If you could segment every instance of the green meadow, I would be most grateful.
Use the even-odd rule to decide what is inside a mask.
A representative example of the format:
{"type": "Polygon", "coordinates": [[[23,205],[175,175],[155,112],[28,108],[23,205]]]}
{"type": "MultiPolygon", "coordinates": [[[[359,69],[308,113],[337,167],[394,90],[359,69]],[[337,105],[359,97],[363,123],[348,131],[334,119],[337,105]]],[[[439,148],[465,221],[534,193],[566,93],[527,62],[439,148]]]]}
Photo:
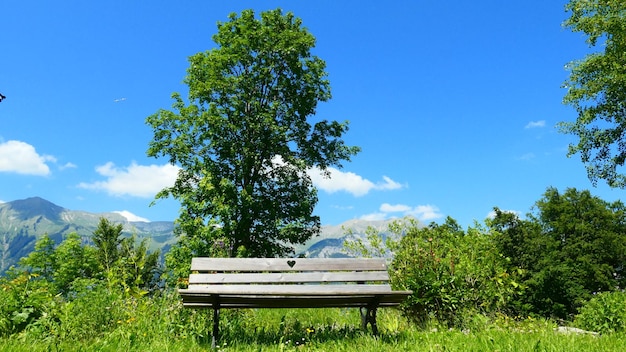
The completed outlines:
{"type": "MultiPolygon", "coordinates": [[[[504,316],[492,318],[477,315],[463,329],[448,329],[435,323],[419,328],[412,324],[395,308],[379,309],[380,335],[376,337],[360,329],[358,309],[291,309],[225,310],[221,323],[222,336],[217,349],[221,351],[479,351],[623,351],[626,341],[625,334],[564,333],[556,331],[557,325],[551,321],[528,318],[515,320],[504,316]]],[[[210,325],[210,311],[183,309],[175,294],[155,300],[145,298],[122,303],[123,307],[111,308],[115,314],[108,315],[102,326],[93,326],[89,320],[102,318],[98,301],[91,311],[88,303],[83,307],[84,311],[77,311],[76,320],[84,320],[82,326],[73,326],[74,331],[66,331],[67,327],[57,326],[59,330],[54,330],[54,322],[49,326],[33,326],[18,334],[0,340],[0,351],[200,351],[211,350],[210,325]]]]}

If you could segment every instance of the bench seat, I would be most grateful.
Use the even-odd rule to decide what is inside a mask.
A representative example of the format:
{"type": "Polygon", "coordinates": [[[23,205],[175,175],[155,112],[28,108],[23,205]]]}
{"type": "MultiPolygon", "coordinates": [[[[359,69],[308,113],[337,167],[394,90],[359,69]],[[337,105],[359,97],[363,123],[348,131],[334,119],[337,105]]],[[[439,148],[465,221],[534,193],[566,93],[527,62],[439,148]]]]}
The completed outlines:
{"type": "Polygon", "coordinates": [[[376,322],[376,308],[396,306],[404,301],[411,291],[393,291],[390,285],[385,259],[335,258],[300,258],[290,259],[268,258],[192,258],[188,289],[178,289],[185,307],[194,308],[210,308],[214,310],[213,345],[215,345],[219,332],[219,310],[223,308],[329,308],[356,307],[361,309],[362,327],[370,325],[374,334],[378,333],[376,322]]]}

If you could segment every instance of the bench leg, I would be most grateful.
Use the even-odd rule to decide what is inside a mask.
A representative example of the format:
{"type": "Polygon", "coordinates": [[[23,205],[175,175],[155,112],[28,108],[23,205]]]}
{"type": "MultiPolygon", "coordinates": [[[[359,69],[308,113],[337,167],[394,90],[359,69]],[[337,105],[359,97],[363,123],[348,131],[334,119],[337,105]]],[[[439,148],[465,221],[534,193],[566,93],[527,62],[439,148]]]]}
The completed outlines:
{"type": "Polygon", "coordinates": [[[213,321],[212,342],[212,349],[216,349],[217,343],[219,336],[219,308],[214,308],[213,317],[213,321]]]}
{"type": "Polygon", "coordinates": [[[372,329],[372,332],[374,336],[378,336],[378,330],[376,320],[376,316],[377,308],[375,307],[362,307],[360,308],[361,320],[361,325],[363,330],[367,330],[367,324],[369,323],[372,329]],[[365,312],[364,313],[363,308],[365,308],[365,312]]]}

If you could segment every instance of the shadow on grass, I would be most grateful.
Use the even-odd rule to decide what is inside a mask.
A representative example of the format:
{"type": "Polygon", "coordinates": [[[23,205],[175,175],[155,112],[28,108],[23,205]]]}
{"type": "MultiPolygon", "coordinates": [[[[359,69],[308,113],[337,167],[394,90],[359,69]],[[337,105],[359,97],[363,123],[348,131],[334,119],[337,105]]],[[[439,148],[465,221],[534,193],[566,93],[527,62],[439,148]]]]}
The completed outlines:
{"type": "MultiPolygon", "coordinates": [[[[264,347],[277,347],[281,346],[290,347],[297,347],[307,345],[350,344],[355,343],[360,340],[378,340],[384,344],[396,344],[404,338],[404,334],[382,331],[378,336],[374,336],[369,329],[366,331],[361,329],[360,326],[331,324],[317,324],[314,326],[303,326],[297,323],[293,326],[286,329],[280,325],[274,328],[259,327],[252,329],[227,329],[222,332],[218,342],[218,346],[223,346],[242,345],[264,347]]],[[[199,340],[198,343],[204,347],[210,348],[213,338],[209,335],[199,340]]]]}

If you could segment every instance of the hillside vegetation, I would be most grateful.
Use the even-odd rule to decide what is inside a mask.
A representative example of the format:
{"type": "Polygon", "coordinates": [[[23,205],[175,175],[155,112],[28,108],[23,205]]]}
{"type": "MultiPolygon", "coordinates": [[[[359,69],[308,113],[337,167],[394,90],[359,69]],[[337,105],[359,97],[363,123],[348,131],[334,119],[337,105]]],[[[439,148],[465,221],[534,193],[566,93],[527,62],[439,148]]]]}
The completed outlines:
{"type": "Polygon", "coordinates": [[[57,244],[61,242],[68,233],[77,233],[83,242],[89,242],[92,234],[97,227],[100,218],[105,218],[113,222],[122,224],[124,236],[129,237],[134,234],[138,239],[146,239],[149,250],[167,250],[175,241],[173,234],[174,222],[135,222],[129,221],[123,216],[117,213],[102,213],[98,214],[66,209],[39,197],[34,197],[0,204],[0,274],[4,273],[9,267],[16,264],[20,258],[26,256],[34,249],[36,241],[46,234],[57,244]]]}

